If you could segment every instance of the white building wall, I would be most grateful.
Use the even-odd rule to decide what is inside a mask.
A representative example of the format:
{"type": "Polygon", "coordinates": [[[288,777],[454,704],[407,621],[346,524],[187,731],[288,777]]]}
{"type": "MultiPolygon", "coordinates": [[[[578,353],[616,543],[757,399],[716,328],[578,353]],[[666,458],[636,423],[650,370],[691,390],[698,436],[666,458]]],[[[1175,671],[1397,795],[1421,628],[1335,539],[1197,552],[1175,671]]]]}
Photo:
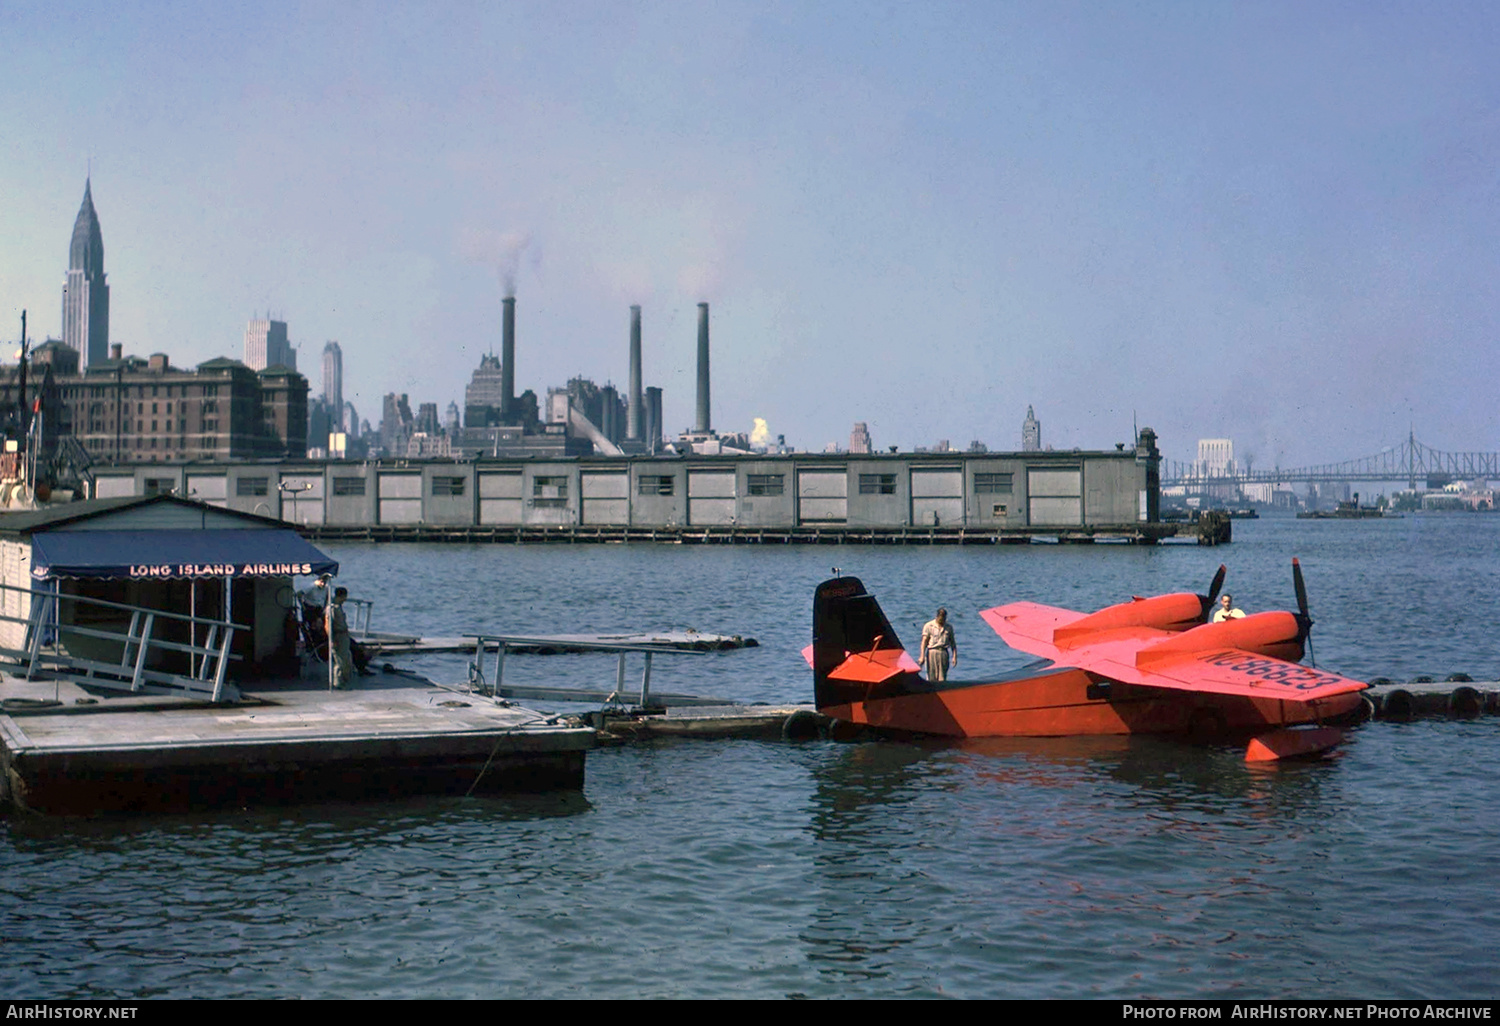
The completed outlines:
{"type": "Polygon", "coordinates": [[[31,589],[31,545],[24,541],[0,540],[0,583],[8,586],[0,590],[0,613],[6,618],[0,621],[0,647],[20,652],[25,646],[27,626],[25,622],[30,616],[30,595],[17,589],[31,589]]]}

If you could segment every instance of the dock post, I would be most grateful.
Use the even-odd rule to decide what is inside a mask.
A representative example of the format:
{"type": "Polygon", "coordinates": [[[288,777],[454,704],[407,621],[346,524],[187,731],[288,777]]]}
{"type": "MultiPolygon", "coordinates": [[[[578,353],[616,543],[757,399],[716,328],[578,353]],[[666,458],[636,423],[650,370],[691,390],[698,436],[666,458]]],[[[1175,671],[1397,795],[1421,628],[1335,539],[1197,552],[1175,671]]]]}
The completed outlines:
{"type": "MultiPolygon", "coordinates": [[[[493,698],[494,704],[499,705],[503,702],[501,686],[502,680],[504,655],[509,644],[501,640],[497,647],[493,689],[493,698]]],[[[480,637],[477,641],[478,647],[478,652],[482,658],[484,639],[480,637]]]]}
{"type": "MultiPolygon", "coordinates": [[[[641,683],[640,706],[644,708],[648,705],[649,698],[650,678],[653,653],[648,651],[644,656],[644,669],[641,683]]],[[[621,657],[623,663],[623,653],[621,657]]]]}
{"type": "Polygon", "coordinates": [[[618,696],[623,692],[624,686],[626,666],[626,653],[622,651],[618,654],[617,667],[617,673],[615,689],[615,694],[618,696]]]}

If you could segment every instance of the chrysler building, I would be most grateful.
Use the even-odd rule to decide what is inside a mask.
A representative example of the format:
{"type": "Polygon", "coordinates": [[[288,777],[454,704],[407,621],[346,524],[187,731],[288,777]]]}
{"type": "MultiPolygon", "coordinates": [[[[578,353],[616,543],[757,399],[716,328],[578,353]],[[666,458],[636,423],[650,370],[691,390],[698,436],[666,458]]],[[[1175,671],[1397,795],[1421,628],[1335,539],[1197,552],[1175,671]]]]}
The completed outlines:
{"type": "Polygon", "coordinates": [[[92,202],[90,182],[86,179],[85,194],[74,226],[69,253],[69,267],[63,293],[63,342],[79,353],[81,368],[107,359],[109,350],[109,292],[103,267],[103,244],[99,221],[92,202]]]}

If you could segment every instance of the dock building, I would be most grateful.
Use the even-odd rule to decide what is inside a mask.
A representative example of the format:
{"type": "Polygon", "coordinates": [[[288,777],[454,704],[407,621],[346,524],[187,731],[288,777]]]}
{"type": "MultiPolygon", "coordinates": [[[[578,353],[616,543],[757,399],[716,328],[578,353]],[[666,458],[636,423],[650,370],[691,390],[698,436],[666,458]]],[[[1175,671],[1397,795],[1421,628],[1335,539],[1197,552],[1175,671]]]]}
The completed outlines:
{"type": "Polygon", "coordinates": [[[489,457],[470,460],[257,460],[95,468],[95,488],[98,497],[191,494],[217,506],[263,514],[333,533],[379,528],[619,528],[764,530],[814,528],[851,531],[910,528],[1083,533],[1113,529],[1125,534],[1159,518],[1159,453],[1154,432],[1145,428],[1133,448],[1024,453],[796,454],[736,456],[589,456],[489,457]]]}
{"type": "Polygon", "coordinates": [[[278,600],[298,574],[337,573],[338,565],[276,519],[246,511],[213,508],[169,495],[89,500],[0,515],[0,651],[24,655],[34,602],[54,602],[53,622],[73,654],[100,672],[146,674],[153,683],[206,692],[241,674],[296,662],[295,648],[285,629],[287,607],[278,600]],[[209,622],[242,624],[245,630],[215,633],[237,667],[215,666],[217,681],[196,678],[200,660],[188,660],[184,646],[198,646],[202,657],[209,622]],[[156,611],[156,631],[131,610],[156,611]]]}

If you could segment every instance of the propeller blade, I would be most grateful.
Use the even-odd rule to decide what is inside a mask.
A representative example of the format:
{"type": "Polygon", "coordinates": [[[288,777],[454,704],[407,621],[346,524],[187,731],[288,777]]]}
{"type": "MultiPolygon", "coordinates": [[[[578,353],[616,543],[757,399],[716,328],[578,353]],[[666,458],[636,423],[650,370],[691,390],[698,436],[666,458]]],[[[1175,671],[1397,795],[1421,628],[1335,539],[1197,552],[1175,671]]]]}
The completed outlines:
{"type": "Polygon", "coordinates": [[[1305,583],[1298,559],[1293,556],[1292,563],[1294,585],[1298,606],[1299,615],[1310,620],[1305,583]]]}
{"type": "Polygon", "coordinates": [[[1301,626],[1300,632],[1305,643],[1308,657],[1311,665],[1316,666],[1316,662],[1311,639],[1311,629],[1313,622],[1309,614],[1305,583],[1299,561],[1293,556],[1292,564],[1294,584],[1298,605],[1298,615],[1301,626]]]}
{"type": "Polygon", "coordinates": [[[1208,596],[1208,606],[1211,608],[1217,599],[1225,580],[1227,572],[1227,567],[1221,563],[1212,581],[1208,596]]]}

